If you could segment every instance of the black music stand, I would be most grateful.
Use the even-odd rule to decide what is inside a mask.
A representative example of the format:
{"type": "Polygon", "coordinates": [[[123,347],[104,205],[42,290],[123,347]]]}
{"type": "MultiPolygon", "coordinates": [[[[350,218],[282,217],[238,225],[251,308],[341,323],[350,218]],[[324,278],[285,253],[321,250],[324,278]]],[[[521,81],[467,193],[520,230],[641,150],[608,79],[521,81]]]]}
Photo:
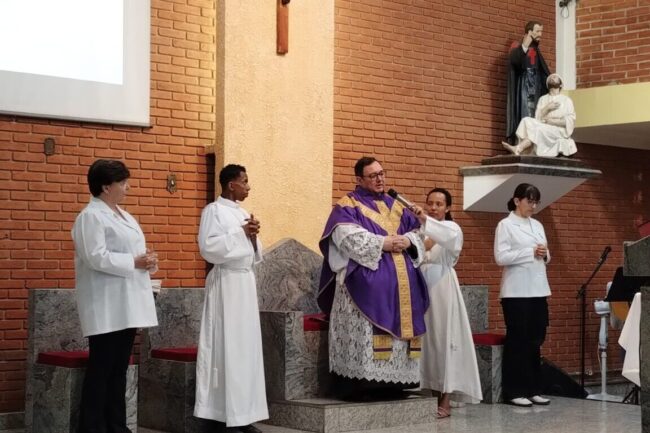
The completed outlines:
{"type": "Polygon", "coordinates": [[[623,272],[623,267],[618,267],[613,277],[612,284],[606,297],[604,300],[607,302],[626,302],[631,303],[636,293],[640,291],[640,288],[644,285],[648,285],[649,277],[625,276],[623,272]]]}

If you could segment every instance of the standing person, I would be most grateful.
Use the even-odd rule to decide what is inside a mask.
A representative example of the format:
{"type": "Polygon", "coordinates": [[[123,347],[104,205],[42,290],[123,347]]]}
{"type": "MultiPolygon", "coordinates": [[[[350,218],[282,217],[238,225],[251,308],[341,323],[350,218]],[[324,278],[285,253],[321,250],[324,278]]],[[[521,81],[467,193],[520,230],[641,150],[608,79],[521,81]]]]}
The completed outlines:
{"type": "Polygon", "coordinates": [[[225,423],[226,431],[252,433],[261,432],[251,423],[268,418],[262,351],[262,346],[254,264],[262,260],[261,245],[257,238],[261,223],[239,205],[248,195],[250,188],[244,166],[231,164],[221,170],[219,177],[222,192],[216,201],[206,206],[202,212],[198,238],[200,252],[203,258],[214,266],[206,278],[205,299],[198,348],[196,376],[196,394],[194,416],[225,423]]]}
{"type": "Polygon", "coordinates": [[[425,280],[418,269],[424,255],[424,245],[417,231],[419,223],[414,214],[384,192],[386,171],[374,157],[361,157],[354,166],[357,187],[338,201],[332,210],[319,245],[324,257],[318,303],[322,310],[330,316],[329,339],[329,367],[335,378],[335,389],[343,398],[370,399],[378,397],[400,397],[401,389],[417,386],[419,379],[420,336],[425,333],[424,313],[430,307],[425,280]]]}
{"type": "Polygon", "coordinates": [[[421,375],[421,388],[434,390],[442,393],[438,403],[437,418],[444,418],[451,415],[451,407],[450,400],[473,403],[479,403],[482,399],[480,380],[471,329],[460,287],[454,267],[462,250],[463,236],[460,226],[453,221],[451,214],[452,196],[445,188],[434,188],[428,194],[426,200],[426,212],[418,207],[413,208],[421,223],[421,232],[425,237],[425,247],[429,248],[425,256],[425,262],[420,268],[427,282],[431,306],[425,316],[427,331],[423,339],[420,369],[421,375]]]}
{"type": "Polygon", "coordinates": [[[498,223],[494,243],[494,252],[496,263],[503,268],[500,296],[506,328],[506,339],[504,344],[502,382],[504,399],[517,406],[548,405],[551,401],[541,396],[541,368],[540,349],[545,339],[548,322],[548,312],[547,297],[551,294],[546,272],[546,265],[551,260],[543,225],[531,217],[541,198],[541,193],[534,185],[523,183],[516,187],[512,198],[508,201],[509,216],[498,223]]]}
{"type": "Polygon", "coordinates": [[[536,156],[554,157],[559,155],[570,156],[577,152],[577,148],[575,142],[571,137],[575,127],[576,115],[572,100],[568,97],[560,93],[563,86],[561,77],[557,74],[550,74],[546,82],[549,93],[539,99],[536,110],[535,118],[527,117],[522,119],[516,131],[518,143],[514,146],[504,141],[502,144],[506,150],[516,155],[525,154],[532,145],[532,151],[536,156]]]}
{"type": "Polygon", "coordinates": [[[525,117],[534,117],[538,100],[543,95],[547,93],[546,80],[549,74],[549,69],[541,53],[539,46],[544,26],[538,21],[529,21],[525,26],[525,33],[521,41],[516,41],[512,43],[509,54],[507,89],[507,120],[506,137],[511,144],[516,144],[516,131],[521,120],[525,117]]]}
{"type": "Polygon", "coordinates": [[[75,250],[76,297],[82,332],[89,341],[89,360],[85,375],[81,401],[79,433],[131,433],[126,424],[126,374],[137,328],[157,326],[157,319],[152,288],[149,274],[157,270],[157,256],[146,248],[145,237],[136,220],[118,205],[125,197],[130,188],[128,181],[131,173],[121,161],[99,159],[92,164],[87,175],[88,186],[93,197],[77,217],[72,229],[72,234],[75,250]]]}

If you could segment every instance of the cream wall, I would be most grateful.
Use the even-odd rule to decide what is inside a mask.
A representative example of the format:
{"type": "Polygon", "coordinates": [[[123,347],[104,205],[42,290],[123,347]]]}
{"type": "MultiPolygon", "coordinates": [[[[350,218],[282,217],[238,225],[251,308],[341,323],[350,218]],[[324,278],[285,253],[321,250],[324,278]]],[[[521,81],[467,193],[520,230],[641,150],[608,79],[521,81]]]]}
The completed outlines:
{"type": "Polygon", "coordinates": [[[568,96],[572,98],[577,114],[576,127],[582,127],[643,122],[650,122],[650,105],[648,101],[650,97],[650,82],[622,84],[579,89],[566,92],[568,96]]]}
{"type": "Polygon", "coordinates": [[[217,99],[217,172],[224,164],[237,163],[246,166],[252,190],[244,206],[262,222],[261,238],[266,247],[283,238],[292,237],[315,250],[331,206],[333,159],[333,84],[334,2],[310,0],[292,1],[289,5],[289,53],[282,56],[276,54],[276,1],[244,1],[226,0],[217,4],[217,99]]]}

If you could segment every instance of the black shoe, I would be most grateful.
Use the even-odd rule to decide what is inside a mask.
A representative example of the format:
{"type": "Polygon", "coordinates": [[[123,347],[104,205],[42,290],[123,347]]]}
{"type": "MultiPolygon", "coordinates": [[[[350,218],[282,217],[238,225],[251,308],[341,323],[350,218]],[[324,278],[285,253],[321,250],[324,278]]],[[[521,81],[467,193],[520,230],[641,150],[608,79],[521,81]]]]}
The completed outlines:
{"type": "Polygon", "coordinates": [[[224,422],[214,421],[213,422],[216,428],[212,430],[215,433],[241,433],[241,431],[239,427],[226,427],[226,425],[224,422]]]}
{"type": "Polygon", "coordinates": [[[238,430],[244,433],[263,433],[262,430],[259,429],[252,424],[249,425],[236,427],[238,430]]]}

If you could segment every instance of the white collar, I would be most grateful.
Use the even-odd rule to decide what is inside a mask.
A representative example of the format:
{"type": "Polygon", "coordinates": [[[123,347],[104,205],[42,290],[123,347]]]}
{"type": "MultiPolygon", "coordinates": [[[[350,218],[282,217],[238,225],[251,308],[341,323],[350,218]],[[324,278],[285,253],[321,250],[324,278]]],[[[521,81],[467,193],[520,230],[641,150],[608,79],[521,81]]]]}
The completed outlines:
{"type": "Polygon", "coordinates": [[[532,224],[532,218],[530,218],[522,217],[516,214],[515,211],[511,211],[509,217],[515,224],[521,225],[525,224],[528,225],[532,224]]]}
{"type": "Polygon", "coordinates": [[[217,202],[222,205],[233,208],[239,208],[240,206],[238,202],[228,199],[227,199],[221,196],[217,197],[217,202]]]}
{"type": "MultiPolygon", "coordinates": [[[[90,201],[89,204],[91,206],[98,209],[103,212],[114,214],[116,214],[116,213],[108,204],[98,197],[97,197],[92,196],[90,201]]],[[[124,210],[118,206],[116,205],[117,209],[121,212],[124,212],[124,210]]]]}

